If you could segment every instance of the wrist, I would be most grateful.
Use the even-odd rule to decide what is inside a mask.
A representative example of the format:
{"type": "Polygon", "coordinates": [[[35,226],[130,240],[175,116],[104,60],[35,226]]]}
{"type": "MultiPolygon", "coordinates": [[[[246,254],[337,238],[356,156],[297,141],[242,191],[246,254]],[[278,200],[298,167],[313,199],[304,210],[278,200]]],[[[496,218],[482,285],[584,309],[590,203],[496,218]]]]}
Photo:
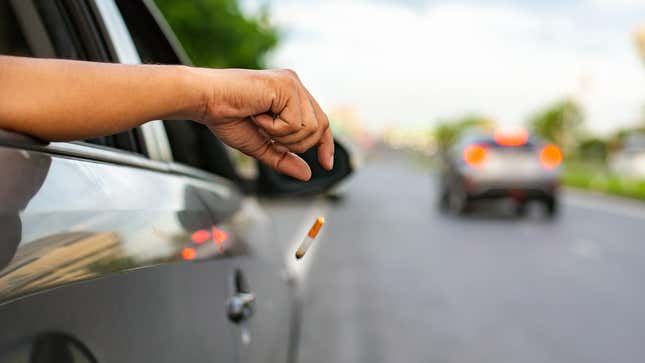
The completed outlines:
{"type": "Polygon", "coordinates": [[[176,112],[169,118],[183,120],[192,120],[202,122],[207,112],[210,91],[207,82],[204,82],[203,75],[200,75],[199,69],[189,66],[179,65],[177,66],[172,66],[172,77],[175,81],[173,86],[175,91],[176,112]]]}

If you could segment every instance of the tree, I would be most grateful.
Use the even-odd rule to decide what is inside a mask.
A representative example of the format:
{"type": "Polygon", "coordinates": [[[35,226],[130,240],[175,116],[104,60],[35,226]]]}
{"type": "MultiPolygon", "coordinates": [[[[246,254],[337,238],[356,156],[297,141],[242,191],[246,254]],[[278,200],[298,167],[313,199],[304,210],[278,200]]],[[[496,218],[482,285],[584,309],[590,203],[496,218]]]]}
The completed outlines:
{"type": "Polygon", "coordinates": [[[267,53],[273,49],[278,43],[278,30],[269,24],[269,16],[266,8],[260,11],[259,15],[251,16],[243,13],[237,0],[155,0],[157,4],[195,65],[219,68],[264,68],[267,53]]]}
{"type": "Polygon", "coordinates": [[[490,119],[476,115],[468,115],[456,119],[446,120],[439,122],[434,131],[434,135],[437,142],[438,151],[445,151],[454,144],[464,131],[475,128],[484,129],[490,129],[492,126],[492,122],[490,119]]]}
{"type": "Polygon", "coordinates": [[[577,150],[577,156],[583,160],[594,161],[602,163],[606,162],[609,150],[608,141],[602,138],[598,137],[588,137],[583,139],[578,143],[577,150]]]}
{"type": "Polygon", "coordinates": [[[530,126],[533,132],[549,141],[557,144],[565,148],[572,148],[577,138],[580,134],[581,129],[584,119],[583,113],[579,105],[574,101],[570,99],[566,99],[557,102],[536,113],[529,121],[530,126]]]}

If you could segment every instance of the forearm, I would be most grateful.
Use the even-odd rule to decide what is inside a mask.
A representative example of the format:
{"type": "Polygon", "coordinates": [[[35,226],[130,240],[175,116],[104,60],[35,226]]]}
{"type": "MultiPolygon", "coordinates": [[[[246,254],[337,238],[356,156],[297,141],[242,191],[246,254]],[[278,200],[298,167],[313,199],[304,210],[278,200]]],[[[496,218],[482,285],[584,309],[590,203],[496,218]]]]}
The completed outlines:
{"type": "Polygon", "coordinates": [[[203,90],[198,87],[199,81],[191,85],[191,73],[183,66],[128,65],[41,59],[21,58],[0,56],[0,128],[31,135],[48,140],[73,140],[111,134],[131,128],[153,119],[198,118],[199,109],[205,104],[203,90]]]}

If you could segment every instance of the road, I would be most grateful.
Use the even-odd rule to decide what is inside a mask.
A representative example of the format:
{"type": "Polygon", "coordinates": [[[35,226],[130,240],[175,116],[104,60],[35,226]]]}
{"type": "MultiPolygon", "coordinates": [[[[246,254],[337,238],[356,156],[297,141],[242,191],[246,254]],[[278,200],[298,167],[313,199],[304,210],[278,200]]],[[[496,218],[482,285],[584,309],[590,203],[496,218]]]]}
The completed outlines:
{"type": "Polygon", "coordinates": [[[435,208],[437,198],[430,173],[413,165],[401,154],[384,154],[366,165],[351,181],[346,197],[329,210],[326,234],[319,242],[307,281],[300,362],[371,362],[637,362],[645,358],[645,207],[581,193],[567,193],[560,217],[552,222],[533,214],[526,218],[514,218],[494,209],[463,218],[442,215],[435,208]]]}

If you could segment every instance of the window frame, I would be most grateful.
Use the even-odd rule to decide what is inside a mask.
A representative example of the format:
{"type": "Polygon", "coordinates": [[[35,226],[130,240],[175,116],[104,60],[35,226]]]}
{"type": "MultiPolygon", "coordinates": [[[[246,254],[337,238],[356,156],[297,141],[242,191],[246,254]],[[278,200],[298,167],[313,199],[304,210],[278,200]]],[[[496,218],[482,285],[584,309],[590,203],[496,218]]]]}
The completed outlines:
{"type": "MultiPolygon", "coordinates": [[[[106,43],[109,53],[116,62],[127,64],[141,64],[141,60],[138,53],[131,36],[126,26],[123,18],[114,0],[85,0],[93,11],[96,24],[102,33],[106,43]]],[[[144,141],[147,155],[152,160],[171,162],[173,160],[170,146],[165,129],[161,120],[154,120],[146,123],[137,128],[141,133],[141,137],[144,141]]]]}
{"type": "MultiPolygon", "coordinates": [[[[213,135],[205,126],[191,122],[163,121],[170,149],[174,154],[174,159],[178,167],[182,169],[189,168],[199,170],[204,173],[217,175],[233,182],[246,192],[252,192],[255,188],[255,180],[249,180],[242,178],[237,169],[228,147],[213,135]]],[[[192,65],[189,59],[163,15],[152,0],[112,0],[116,5],[123,16],[123,21],[128,30],[138,55],[146,62],[157,64],[175,64],[192,65]]]]}
{"type": "MultiPolygon", "coordinates": [[[[16,15],[18,24],[34,56],[45,58],[55,58],[136,64],[140,63],[135,48],[113,0],[7,0],[8,4],[16,15]],[[118,34],[118,39],[113,38],[114,34],[118,34]],[[111,20],[105,21],[106,16],[111,20]]],[[[153,122],[113,135],[82,141],[73,141],[68,143],[92,148],[107,149],[162,161],[172,161],[167,142],[167,137],[161,121],[153,122]]]]}

